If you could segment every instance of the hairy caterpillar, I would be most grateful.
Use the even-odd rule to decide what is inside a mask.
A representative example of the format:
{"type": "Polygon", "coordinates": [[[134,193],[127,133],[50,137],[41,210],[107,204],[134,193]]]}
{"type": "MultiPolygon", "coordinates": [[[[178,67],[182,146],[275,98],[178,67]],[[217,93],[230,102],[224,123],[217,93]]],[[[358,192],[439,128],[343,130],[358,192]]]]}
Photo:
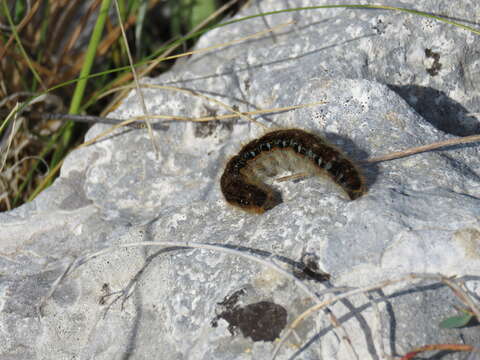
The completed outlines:
{"type": "Polygon", "coordinates": [[[278,193],[262,181],[262,177],[275,175],[275,169],[279,167],[297,171],[302,171],[312,175],[326,174],[347,193],[350,199],[354,200],[363,195],[366,190],[364,179],[358,168],[340,151],[320,137],[299,129],[284,129],[270,132],[261,137],[250,142],[242,148],[240,152],[229,160],[221,178],[221,190],[227,202],[246,211],[256,213],[263,213],[281,203],[281,199],[278,193]]]}

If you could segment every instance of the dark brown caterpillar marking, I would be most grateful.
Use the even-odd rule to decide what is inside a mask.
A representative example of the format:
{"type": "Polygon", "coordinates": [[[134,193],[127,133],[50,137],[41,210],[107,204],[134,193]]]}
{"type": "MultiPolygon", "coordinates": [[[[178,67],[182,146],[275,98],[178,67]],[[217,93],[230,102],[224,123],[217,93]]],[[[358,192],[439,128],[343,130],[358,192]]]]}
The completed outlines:
{"type": "MultiPolygon", "coordinates": [[[[221,189],[227,202],[244,210],[255,213],[262,213],[278,205],[281,201],[277,193],[262,181],[258,173],[259,167],[264,173],[271,174],[271,161],[264,156],[280,154],[280,161],[287,158],[281,153],[292,153],[311,174],[325,173],[348,194],[352,201],[365,194],[366,189],[364,179],[359,170],[345,155],[320,137],[299,129],[284,129],[270,132],[263,136],[250,142],[242,148],[238,155],[232,157],[227,164],[221,179],[221,189]]],[[[279,159],[273,160],[278,163],[279,159]]]]}

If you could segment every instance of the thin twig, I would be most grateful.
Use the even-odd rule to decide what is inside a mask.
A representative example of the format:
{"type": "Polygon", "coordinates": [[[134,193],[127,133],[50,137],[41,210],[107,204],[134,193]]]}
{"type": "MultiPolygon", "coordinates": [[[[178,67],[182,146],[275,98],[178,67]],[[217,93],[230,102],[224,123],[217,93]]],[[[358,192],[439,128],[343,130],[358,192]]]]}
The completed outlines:
{"type": "MultiPolygon", "coordinates": [[[[0,23],[0,30],[7,31],[12,31],[11,26],[5,24],[1,22],[0,23]]],[[[32,6],[31,4],[31,0],[28,0],[26,1],[27,5],[26,10],[27,16],[31,10],[32,6]]]]}
{"type": "MultiPolygon", "coordinates": [[[[32,117],[39,117],[40,119],[48,121],[49,120],[71,121],[92,124],[101,123],[115,125],[121,123],[124,119],[101,117],[99,116],[85,115],[61,114],[57,113],[42,113],[40,114],[36,114],[32,117]]],[[[125,126],[136,128],[140,128],[143,127],[144,123],[143,121],[136,121],[125,126]]]]}
{"type": "Polygon", "coordinates": [[[367,163],[376,163],[405,157],[419,153],[425,152],[433,150],[444,147],[456,145],[461,144],[471,143],[480,141],[480,135],[473,135],[469,136],[451,139],[444,141],[434,143],[417,147],[412,148],[405,150],[392,153],[387,155],[371,158],[365,161],[367,163]]]}
{"type": "Polygon", "coordinates": [[[318,102],[307,104],[290,106],[245,112],[237,112],[232,114],[228,114],[215,116],[209,116],[196,118],[168,115],[159,115],[137,116],[128,119],[110,118],[100,116],[82,115],[63,114],[55,113],[45,113],[32,115],[33,117],[37,117],[46,120],[53,120],[70,121],[90,123],[101,123],[117,125],[124,123],[124,126],[128,126],[134,128],[142,128],[144,123],[142,120],[146,118],[151,119],[156,119],[178,121],[201,122],[205,122],[230,119],[247,116],[271,113],[282,112],[310,106],[314,106],[324,104],[324,102],[318,102]]]}

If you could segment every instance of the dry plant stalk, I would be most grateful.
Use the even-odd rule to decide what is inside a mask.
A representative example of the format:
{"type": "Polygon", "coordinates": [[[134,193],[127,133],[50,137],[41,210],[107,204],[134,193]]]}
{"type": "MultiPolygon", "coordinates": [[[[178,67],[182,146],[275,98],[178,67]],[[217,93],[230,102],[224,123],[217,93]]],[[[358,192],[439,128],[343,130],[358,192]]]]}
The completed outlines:
{"type": "MultiPolygon", "coordinates": [[[[131,71],[134,78],[134,82],[136,87],[136,92],[144,115],[149,115],[149,111],[148,111],[143,93],[139,84],[139,80],[134,66],[133,64],[133,60],[128,42],[123,24],[119,7],[118,0],[114,0],[116,12],[117,14],[122,36],[127,54],[131,71]]],[[[149,120],[147,118],[145,121],[148,131],[149,136],[157,158],[158,160],[159,154],[159,148],[154,136],[152,127],[149,120]]]]}
{"type": "MultiPolygon", "coordinates": [[[[152,246],[171,247],[176,250],[183,248],[191,248],[208,250],[238,256],[268,267],[292,280],[310,299],[315,300],[317,304],[308,309],[293,321],[274,349],[271,359],[275,359],[278,352],[288,337],[301,322],[314,313],[342,299],[359,294],[366,294],[371,291],[402,282],[411,282],[421,279],[441,282],[452,288],[456,294],[466,303],[473,302],[468,294],[449,278],[440,274],[414,273],[402,276],[360,288],[355,289],[347,288],[328,288],[318,294],[313,292],[301,281],[276,263],[276,258],[272,255],[266,258],[246,252],[246,248],[237,249],[214,244],[178,241],[160,241],[156,242],[144,242],[130,243],[111,247],[73,259],[68,265],[63,273],[54,282],[50,290],[37,306],[37,310],[40,317],[42,308],[58,287],[61,282],[82,265],[93,259],[110,254],[114,251],[121,249],[152,246]],[[319,296],[344,291],[343,293],[330,299],[320,302],[319,296]]],[[[474,351],[473,347],[446,344],[430,345],[414,350],[415,354],[422,351],[441,349],[447,349],[461,351],[474,351]]],[[[355,358],[358,358],[348,335],[336,317],[332,316],[330,320],[335,329],[341,328],[344,334],[341,338],[348,347],[355,358]]],[[[120,294],[115,301],[131,293],[138,279],[134,278],[120,294]]],[[[475,305],[472,309],[477,315],[478,309],[475,305]]]]}
{"type": "Polygon", "coordinates": [[[455,344],[430,344],[413,350],[405,355],[399,360],[411,360],[419,354],[419,353],[429,351],[440,351],[473,352],[480,352],[480,349],[475,348],[471,345],[455,344]]]}
{"type": "Polygon", "coordinates": [[[364,293],[383,288],[397,283],[406,282],[410,282],[418,279],[431,280],[443,283],[449,287],[460,300],[471,307],[471,309],[479,320],[480,311],[466,291],[465,291],[448,277],[438,274],[430,274],[426,273],[422,274],[418,273],[413,273],[405,276],[401,276],[396,278],[381,282],[361,288],[355,289],[334,297],[314,306],[311,307],[298,316],[290,325],[285,333],[277,344],[272,354],[271,360],[274,360],[280,349],[294,330],[297,327],[306,319],[327,306],[340,300],[360,293],[364,293]]]}
{"type": "MultiPolygon", "coordinates": [[[[192,29],[186,36],[190,35],[201,29],[209,23],[210,21],[219,16],[233,6],[239,0],[232,0],[218,9],[199,24],[192,29]]],[[[158,57],[149,64],[145,69],[140,71],[140,77],[147,75],[154,69],[163,61],[167,60],[166,57],[180,46],[180,43],[179,45],[169,48],[158,57]]],[[[115,97],[105,109],[102,115],[108,114],[116,105],[122,99],[128,94],[124,91],[115,97]]],[[[114,87],[118,84],[124,83],[132,79],[132,74],[128,73],[123,76],[114,83],[114,87]]]]}
{"type": "MultiPolygon", "coordinates": [[[[137,129],[140,125],[139,121],[146,119],[144,118],[155,119],[173,120],[180,121],[205,122],[210,121],[234,118],[241,116],[240,114],[244,116],[287,111],[305,107],[323,104],[323,102],[295,105],[287,107],[276,108],[246,112],[215,116],[202,117],[197,119],[193,118],[167,115],[159,115],[137,116],[126,120],[114,119],[108,119],[113,121],[117,120],[119,122],[92,139],[77,146],[74,150],[90,145],[107,136],[117,129],[126,126],[134,125],[137,129]]],[[[49,183],[58,171],[63,163],[63,159],[55,166],[51,170],[38,187],[39,189],[43,189],[45,184],[49,183]]],[[[197,97],[199,93],[184,89],[171,87],[165,87],[165,88],[177,91],[183,91],[197,97]]],[[[62,119],[65,120],[72,119],[72,117],[66,116],[62,119]]],[[[92,120],[101,120],[105,118],[99,117],[92,120]]],[[[84,121],[89,121],[88,117],[84,117],[84,121]]],[[[32,196],[36,196],[39,192],[35,192],[32,196]]],[[[209,99],[211,98],[201,95],[205,98],[209,99]]]]}
{"type": "Polygon", "coordinates": [[[454,145],[471,143],[480,141],[480,135],[473,135],[469,136],[451,139],[417,147],[411,148],[406,150],[395,152],[382,156],[371,158],[365,161],[367,163],[375,163],[397,159],[405,157],[424,152],[430,151],[441,148],[454,145]]]}

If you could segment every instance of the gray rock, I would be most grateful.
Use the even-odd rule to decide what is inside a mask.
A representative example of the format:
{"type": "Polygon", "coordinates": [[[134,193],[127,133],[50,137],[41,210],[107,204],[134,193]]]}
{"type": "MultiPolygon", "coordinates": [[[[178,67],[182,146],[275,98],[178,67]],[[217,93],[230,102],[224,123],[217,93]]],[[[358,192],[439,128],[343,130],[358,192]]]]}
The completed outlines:
{"type": "MultiPolygon", "coordinates": [[[[347,200],[329,180],[314,178],[275,184],[282,193],[283,203],[262,215],[250,215],[225,203],[218,184],[226,161],[247,142],[265,132],[259,126],[242,119],[203,124],[167,122],[168,128],[154,132],[161,149],[157,160],[146,131],[122,130],[92,146],[73,152],[63,165],[60,178],[33,202],[1,215],[0,348],[1,359],[266,359],[276,344],[270,339],[314,303],[309,294],[278,272],[245,258],[249,248],[258,259],[274,255],[283,269],[308,277],[302,280],[314,293],[333,286],[365,286],[414,271],[464,276],[470,293],[480,295],[480,173],[479,146],[465,145],[374,165],[361,165],[368,183],[368,193],[354,202],[347,200]],[[238,249],[236,256],[219,250],[137,247],[115,249],[80,264],[51,290],[71,261],[112,246],[137,242],[210,243],[238,249]],[[332,278],[323,284],[305,275],[300,261],[306,253],[332,278]]],[[[202,36],[198,49],[266,29],[265,21],[271,26],[293,19],[298,22],[278,33],[195,57],[148,83],[192,88],[245,111],[325,101],[322,105],[258,117],[259,121],[271,128],[297,127],[321,134],[359,163],[366,158],[479,131],[478,120],[465,114],[478,111],[478,42],[466,31],[413,16],[383,11],[337,9],[291,13],[237,23],[202,36]],[[433,58],[423,55],[431,48],[433,58]],[[434,52],[440,54],[436,68],[434,52]]],[[[393,285],[371,295],[379,300],[380,319],[364,295],[349,298],[329,308],[343,325],[360,359],[382,359],[381,343],[389,355],[398,355],[429,343],[480,344],[479,326],[455,330],[439,329],[438,322],[454,314],[460,303],[448,288],[435,282],[407,283],[393,285]]],[[[340,328],[333,330],[328,316],[321,313],[306,320],[280,351],[278,359],[351,359],[340,328]]],[[[202,99],[173,91],[146,89],[147,106],[152,113],[198,117],[229,112],[202,99]]],[[[446,1],[423,1],[424,10],[466,19],[480,10],[474,1],[465,1],[461,8],[446,1]]],[[[245,10],[241,15],[315,3],[263,1],[245,10]]],[[[142,113],[133,92],[111,117],[125,118],[142,113]]],[[[88,131],[88,140],[108,128],[99,124],[88,131]]],[[[453,359],[466,358],[465,354],[452,354],[453,359]]],[[[389,1],[388,5],[414,4],[389,1]]]]}

